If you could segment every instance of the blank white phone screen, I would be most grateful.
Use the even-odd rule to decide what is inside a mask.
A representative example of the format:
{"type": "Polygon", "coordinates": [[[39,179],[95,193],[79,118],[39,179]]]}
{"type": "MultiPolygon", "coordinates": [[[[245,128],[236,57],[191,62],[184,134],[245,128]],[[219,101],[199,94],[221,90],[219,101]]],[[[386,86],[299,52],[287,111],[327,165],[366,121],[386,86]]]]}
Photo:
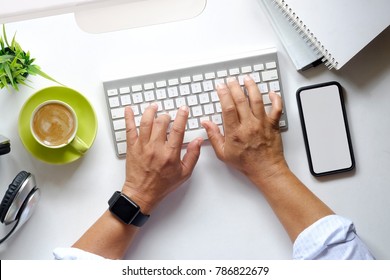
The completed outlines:
{"type": "Polygon", "coordinates": [[[318,174],[351,168],[353,165],[353,161],[349,143],[348,136],[339,89],[337,85],[332,84],[327,86],[307,89],[300,92],[300,99],[305,129],[306,129],[307,143],[310,154],[313,172],[318,174]]]}

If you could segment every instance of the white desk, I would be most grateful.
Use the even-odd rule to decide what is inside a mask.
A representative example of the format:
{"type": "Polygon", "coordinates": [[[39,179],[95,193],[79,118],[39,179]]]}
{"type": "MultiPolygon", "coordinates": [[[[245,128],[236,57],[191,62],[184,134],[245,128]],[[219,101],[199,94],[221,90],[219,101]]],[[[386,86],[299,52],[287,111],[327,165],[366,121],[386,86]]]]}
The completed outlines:
{"type": "MultiPolygon", "coordinates": [[[[124,179],[124,162],[115,156],[101,81],[167,68],[171,65],[223,55],[273,46],[278,47],[290,130],[283,133],[285,154],[290,167],[305,184],[338,213],[353,220],[361,237],[378,259],[390,259],[390,223],[388,216],[390,209],[390,127],[388,123],[390,119],[390,29],[387,30],[340,71],[329,71],[322,66],[300,74],[294,68],[256,0],[225,1],[221,0],[209,0],[205,12],[198,17],[187,21],[97,35],[87,34],[78,29],[71,14],[17,23],[7,25],[8,35],[17,30],[17,38],[23,47],[30,50],[43,70],[70,87],[82,92],[91,102],[98,115],[99,129],[94,145],[84,158],[68,165],[56,166],[45,164],[32,157],[23,146],[17,133],[17,121],[20,108],[34,91],[53,84],[41,78],[32,76],[34,89],[24,88],[18,93],[0,92],[0,133],[11,138],[12,152],[0,158],[0,190],[2,194],[19,170],[23,169],[34,173],[42,192],[41,201],[31,219],[0,251],[0,259],[51,259],[52,248],[59,246],[70,246],[98,217],[107,207],[107,201],[113,191],[120,189],[124,179]],[[346,93],[346,103],[357,166],[353,173],[318,179],[311,176],[308,168],[295,97],[295,90],[300,86],[337,79],[344,86],[346,93]]],[[[131,259],[291,259],[292,245],[287,235],[263,197],[243,176],[217,160],[207,142],[203,147],[201,157],[191,180],[161,203],[134,242],[127,255],[131,259]]]]}

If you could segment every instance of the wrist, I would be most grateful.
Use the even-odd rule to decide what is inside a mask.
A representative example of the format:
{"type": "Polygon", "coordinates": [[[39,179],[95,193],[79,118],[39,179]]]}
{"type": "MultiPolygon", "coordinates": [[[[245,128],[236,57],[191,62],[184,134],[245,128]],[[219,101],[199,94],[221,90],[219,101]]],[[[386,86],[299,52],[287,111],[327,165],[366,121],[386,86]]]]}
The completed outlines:
{"type": "Polygon", "coordinates": [[[291,172],[285,160],[281,161],[269,166],[266,170],[259,170],[258,172],[254,172],[253,174],[248,175],[248,177],[255,185],[261,189],[267,186],[271,183],[272,184],[279,181],[281,178],[285,178],[291,172]]]}
{"type": "Polygon", "coordinates": [[[125,183],[122,189],[122,193],[129,197],[132,200],[139,206],[142,213],[148,215],[149,215],[157,203],[152,200],[148,195],[139,191],[138,192],[136,187],[130,186],[125,183]]]}

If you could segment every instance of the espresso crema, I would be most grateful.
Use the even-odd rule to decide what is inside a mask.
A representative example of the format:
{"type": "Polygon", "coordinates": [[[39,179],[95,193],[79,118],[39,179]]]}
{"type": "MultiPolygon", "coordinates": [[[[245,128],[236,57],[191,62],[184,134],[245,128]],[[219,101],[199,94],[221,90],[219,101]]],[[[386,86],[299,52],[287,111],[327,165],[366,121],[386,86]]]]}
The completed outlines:
{"type": "Polygon", "coordinates": [[[58,103],[48,103],[37,110],[34,116],[32,124],[32,128],[37,138],[45,145],[54,147],[64,145],[70,142],[73,138],[76,127],[76,122],[74,118],[73,113],[67,107],[62,104],[58,103]]]}

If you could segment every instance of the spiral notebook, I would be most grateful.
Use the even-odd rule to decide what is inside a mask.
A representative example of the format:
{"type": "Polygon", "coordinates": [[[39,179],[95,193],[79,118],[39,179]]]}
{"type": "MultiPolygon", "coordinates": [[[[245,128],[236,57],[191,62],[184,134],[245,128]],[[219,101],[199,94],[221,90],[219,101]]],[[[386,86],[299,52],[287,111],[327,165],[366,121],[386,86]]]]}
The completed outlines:
{"type": "Polygon", "coordinates": [[[373,0],[369,1],[365,0],[262,0],[265,6],[276,32],[279,36],[288,53],[298,70],[304,70],[322,62],[330,68],[340,69],[343,66],[354,56],[387,27],[390,25],[390,0],[373,0]]]}

